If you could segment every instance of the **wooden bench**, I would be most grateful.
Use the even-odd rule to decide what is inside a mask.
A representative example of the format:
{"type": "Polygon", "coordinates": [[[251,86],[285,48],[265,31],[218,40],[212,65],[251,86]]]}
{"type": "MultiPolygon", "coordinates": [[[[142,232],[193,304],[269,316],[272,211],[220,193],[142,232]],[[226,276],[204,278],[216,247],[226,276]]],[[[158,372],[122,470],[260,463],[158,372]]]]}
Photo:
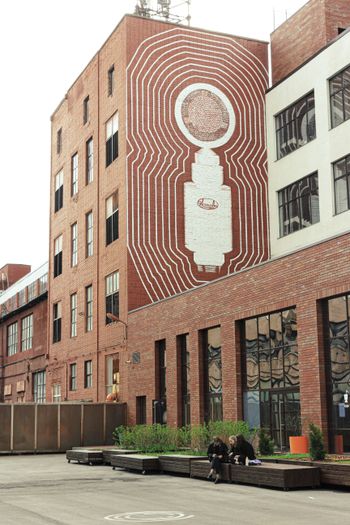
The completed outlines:
{"type": "Polygon", "coordinates": [[[173,473],[184,474],[190,475],[192,461],[204,460],[208,461],[206,456],[180,455],[161,455],[159,457],[160,467],[161,471],[173,473]]]}
{"type": "Polygon", "coordinates": [[[121,455],[136,454],[139,452],[136,450],[126,450],[114,448],[102,450],[104,463],[107,465],[111,465],[111,460],[112,456],[117,455],[121,455]]]}
{"type": "Polygon", "coordinates": [[[158,457],[152,456],[148,456],[127,454],[125,455],[117,454],[111,456],[111,464],[114,471],[116,467],[123,468],[128,470],[139,471],[143,473],[141,474],[146,474],[147,472],[158,471],[160,470],[160,466],[159,462],[158,457]]]}
{"type": "Polygon", "coordinates": [[[316,467],[280,464],[269,464],[254,466],[230,465],[230,478],[231,482],[270,487],[281,488],[285,490],[296,488],[317,487],[320,485],[320,470],[316,467]]]}
{"type": "MultiPolygon", "coordinates": [[[[195,478],[206,479],[209,473],[210,469],[210,464],[206,456],[205,460],[192,460],[190,464],[191,469],[190,470],[190,477],[195,478]]],[[[224,481],[230,481],[230,469],[231,465],[227,463],[222,463],[222,475],[221,479],[224,481]]]]}
{"type": "Polygon", "coordinates": [[[74,449],[66,451],[66,458],[68,462],[75,461],[80,464],[86,464],[91,465],[103,464],[104,460],[103,459],[103,455],[102,450],[78,449],[74,449]]]}
{"type": "Polygon", "coordinates": [[[334,462],[330,462],[322,461],[318,462],[295,460],[281,460],[277,458],[274,460],[266,460],[266,463],[271,462],[276,463],[282,465],[288,464],[289,465],[294,465],[311,466],[319,468],[320,472],[320,481],[321,485],[329,485],[350,487],[350,464],[341,464],[334,462]]]}

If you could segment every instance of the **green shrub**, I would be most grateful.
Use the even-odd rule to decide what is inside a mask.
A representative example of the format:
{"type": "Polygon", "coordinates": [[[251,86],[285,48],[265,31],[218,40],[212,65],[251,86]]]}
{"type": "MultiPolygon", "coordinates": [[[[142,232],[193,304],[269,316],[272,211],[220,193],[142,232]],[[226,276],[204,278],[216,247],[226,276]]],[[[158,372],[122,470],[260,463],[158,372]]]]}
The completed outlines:
{"type": "Polygon", "coordinates": [[[192,449],[196,451],[207,450],[208,445],[211,440],[209,432],[207,425],[192,425],[190,429],[190,445],[192,449]]]}
{"type": "Polygon", "coordinates": [[[259,449],[260,455],[272,455],[274,452],[274,442],[263,428],[262,428],[258,430],[259,442],[259,449]]]}
{"type": "Polygon", "coordinates": [[[310,446],[309,450],[311,459],[314,460],[324,460],[326,455],[326,451],[324,445],[324,440],[322,432],[320,428],[312,423],[309,426],[309,432],[310,446]]]}
{"type": "Polygon", "coordinates": [[[249,427],[247,423],[243,421],[216,421],[214,422],[209,422],[207,426],[208,426],[209,437],[210,437],[209,441],[211,441],[212,437],[216,435],[220,437],[227,444],[229,436],[242,434],[246,439],[250,439],[250,432],[249,427]]]}
{"type": "Polygon", "coordinates": [[[174,451],[190,445],[190,437],[189,430],[185,428],[178,429],[164,425],[156,424],[154,425],[138,425],[131,427],[117,427],[113,434],[116,445],[126,449],[135,449],[146,453],[157,452],[174,451]]]}
{"type": "Polygon", "coordinates": [[[115,444],[126,449],[135,449],[145,453],[173,451],[185,448],[190,448],[195,451],[202,451],[206,450],[214,435],[218,435],[228,444],[228,437],[233,434],[242,434],[249,439],[249,429],[247,423],[240,421],[236,422],[224,421],[226,422],[219,421],[201,425],[196,425],[186,427],[178,428],[169,427],[165,425],[138,425],[131,427],[118,426],[113,433],[115,444]]]}

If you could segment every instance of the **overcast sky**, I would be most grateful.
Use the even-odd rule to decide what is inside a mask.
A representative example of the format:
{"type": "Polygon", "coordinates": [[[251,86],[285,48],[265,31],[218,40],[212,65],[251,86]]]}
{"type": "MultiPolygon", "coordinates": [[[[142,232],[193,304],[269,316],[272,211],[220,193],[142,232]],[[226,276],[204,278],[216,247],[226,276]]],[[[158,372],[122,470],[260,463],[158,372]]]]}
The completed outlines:
{"type": "MultiPolygon", "coordinates": [[[[134,12],[135,0],[4,0],[0,3],[0,48],[1,70],[0,97],[0,268],[7,263],[17,263],[30,264],[34,270],[48,259],[50,152],[50,116],[76,78],[112,31],[124,14],[134,12]]],[[[191,14],[193,26],[259,39],[268,40],[275,20],[276,26],[305,4],[306,0],[199,0],[192,0],[191,14]]],[[[173,0],[173,4],[178,4],[182,0],[173,0]]]]}

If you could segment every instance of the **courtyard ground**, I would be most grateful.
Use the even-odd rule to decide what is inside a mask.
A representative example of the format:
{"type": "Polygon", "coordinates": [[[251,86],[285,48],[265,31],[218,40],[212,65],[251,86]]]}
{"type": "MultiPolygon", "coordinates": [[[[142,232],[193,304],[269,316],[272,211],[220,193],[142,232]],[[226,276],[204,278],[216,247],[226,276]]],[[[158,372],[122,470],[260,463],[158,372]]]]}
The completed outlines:
{"type": "Polygon", "coordinates": [[[240,485],[222,484],[216,485],[206,481],[157,474],[144,476],[117,470],[113,471],[111,467],[68,464],[63,455],[39,455],[35,456],[0,456],[0,525],[17,525],[22,522],[28,525],[80,525],[118,523],[175,523],[182,521],[189,524],[208,525],[217,524],[258,525],[308,525],[312,524],[327,525],[331,523],[347,523],[350,515],[350,492],[330,489],[290,491],[286,492],[240,485]]]}

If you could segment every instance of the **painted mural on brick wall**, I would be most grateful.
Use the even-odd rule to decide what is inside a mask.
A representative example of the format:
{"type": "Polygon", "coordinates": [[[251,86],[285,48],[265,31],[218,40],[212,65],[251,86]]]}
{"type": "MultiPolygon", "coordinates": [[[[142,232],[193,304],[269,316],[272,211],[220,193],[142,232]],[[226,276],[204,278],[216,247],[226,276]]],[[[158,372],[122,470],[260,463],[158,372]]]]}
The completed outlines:
{"type": "Polygon", "coordinates": [[[264,94],[267,87],[267,68],[243,40],[179,28],[173,28],[144,40],[128,65],[128,111],[127,128],[128,150],[128,239],[129,261],[143,290],[143,299],[129,302],[131,308],[154,302],[185,291],[217,278],[236,272],[265,260],[268,255],[267,222],[267,182],[264,134],[264,94]]]}

